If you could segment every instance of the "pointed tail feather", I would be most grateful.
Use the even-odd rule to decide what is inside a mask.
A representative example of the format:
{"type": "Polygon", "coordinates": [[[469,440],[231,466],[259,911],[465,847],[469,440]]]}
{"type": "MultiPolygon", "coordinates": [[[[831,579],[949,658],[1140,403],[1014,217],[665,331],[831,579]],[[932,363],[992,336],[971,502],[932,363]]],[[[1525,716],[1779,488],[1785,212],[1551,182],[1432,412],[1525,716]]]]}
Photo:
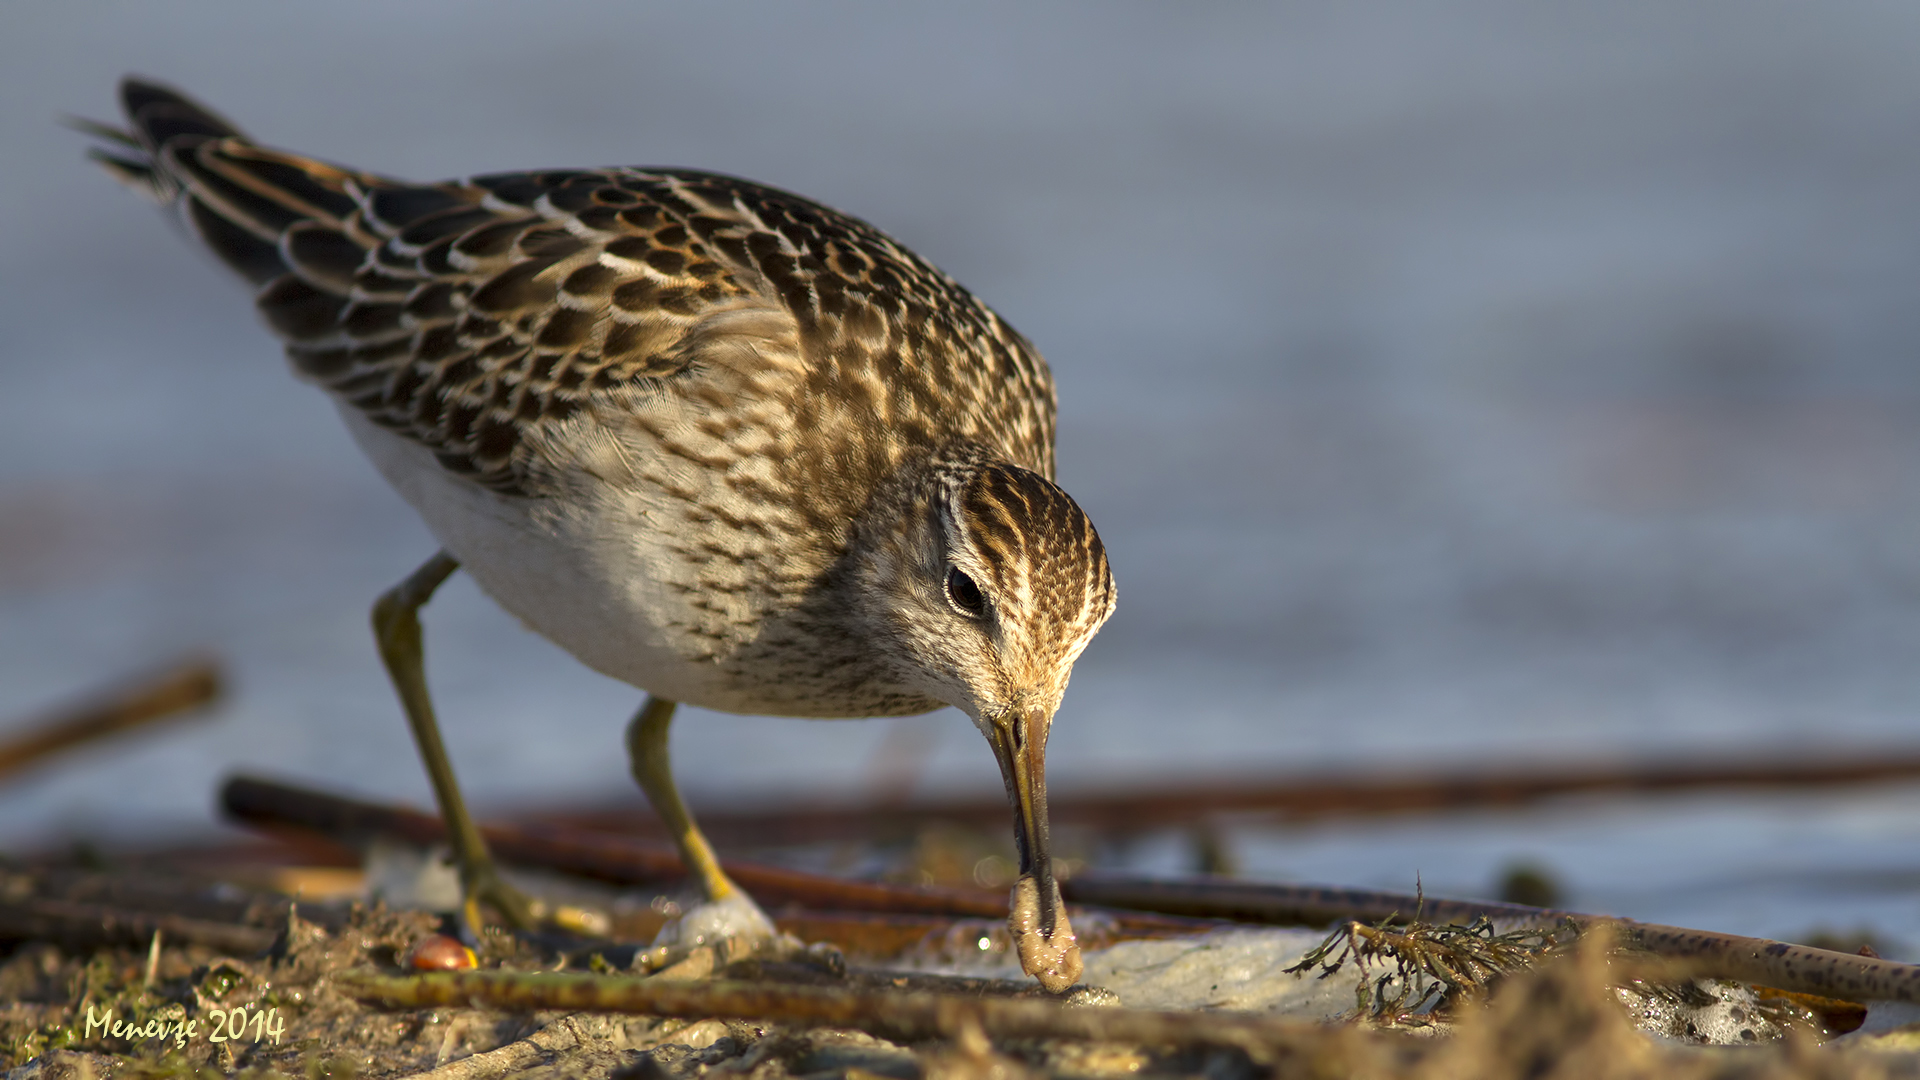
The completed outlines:
{"type": "Polygon", "coordinates": [[[150,151],[155,151],[174,138],[188,136],[212,138],[245,137],[235,125],[170,87],[130,76],[122,80],[119,90],[123,110],[140,142],[150,151]]]}
{"type": "Polygon", "coordinates": [[[263,285],[293,270],[281,242],[291,228],[307,221],[341,233],[364,250],[380,241],[360,223],[360,201],[369,192],[397,182],[257,146],[232,123],[184,95],[160,84],[129,77],[119,87],[129,130],[83,120],[71,124],[105,142],[89,154],[115,176],[177,210],[195,234],[228,265],[256,285],[263,285]]]}
{"type": "Polygon", "coordinates": [[[127,76],[121,83],[119,96],[131,130],[122,129],[83,118],[69,118],[68,125],[110,144],[92,149],[88,155],[126,183],[165,203],[179,195],[180,187],[165,170],[157,167],[158,152],[173,138],[181,136],[246,138],[234,125],[176,91],[157,83],[127,76]]]}

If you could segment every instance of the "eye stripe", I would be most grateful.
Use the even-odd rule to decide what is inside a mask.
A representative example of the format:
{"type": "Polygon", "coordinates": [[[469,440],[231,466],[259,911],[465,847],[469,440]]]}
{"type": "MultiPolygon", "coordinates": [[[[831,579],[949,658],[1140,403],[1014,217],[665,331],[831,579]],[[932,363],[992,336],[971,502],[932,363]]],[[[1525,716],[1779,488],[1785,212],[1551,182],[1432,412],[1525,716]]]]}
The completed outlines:
{"type": "Polygon", "coordinates": [[[1114,609],[1114,585],[1103,542],[1088,517],[1067,493],[1037,473],[999,461],[964,462],[943,484],[955,539],[974,553],[987,577],[978,584],[1010,612],[1009,631],[1040,645],[1077,654],[1114,609]]]}

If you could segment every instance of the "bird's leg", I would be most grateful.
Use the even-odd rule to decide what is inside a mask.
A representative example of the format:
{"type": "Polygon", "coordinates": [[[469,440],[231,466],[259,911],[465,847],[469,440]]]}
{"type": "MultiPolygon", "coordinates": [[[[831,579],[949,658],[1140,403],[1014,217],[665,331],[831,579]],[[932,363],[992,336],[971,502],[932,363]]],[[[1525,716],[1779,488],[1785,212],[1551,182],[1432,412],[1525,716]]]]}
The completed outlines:
{"type": "Polygon", "coordinates": [[[776,937],[771,923],[746,893],[730,880],[681,799],[671,773],[668,745],[669,729],[677,703],[649,695],[627,730],[627,741],[632,772],[654,809],[666,825],[687,870],[701,892],[704,902],[663,931],[658,944],[689,947],[722,939],[742,939],[756,944],[776,937]]]}
{"type": "Polygon", "coordinates": [[[740,891],[724,873],[713,850],[692,819],[680,797],[671,770],[668,746],[669,728],[678,703],[649,695],[628,728],[627,741],[632,772],[657,814],[663,819],[688,871],[708,902],[726,900],[740,891]]]}
{"type": "Polygon", "coordinates": [[[417,612],[460,564],[443,551],[436,554],[406,579],[382,595],[373,607],[372,622],[379,651],[405,712],[447,828],[461,880],[464,901],[462,913],[469,930],[477,933],[482,924],[478,905],[483,901],[493,906],[515,928],[528,928],[535,922],[528,898],[501,880],[492,857],[467,811],[442,740],[425,680],[422,632],[417,612]]]}

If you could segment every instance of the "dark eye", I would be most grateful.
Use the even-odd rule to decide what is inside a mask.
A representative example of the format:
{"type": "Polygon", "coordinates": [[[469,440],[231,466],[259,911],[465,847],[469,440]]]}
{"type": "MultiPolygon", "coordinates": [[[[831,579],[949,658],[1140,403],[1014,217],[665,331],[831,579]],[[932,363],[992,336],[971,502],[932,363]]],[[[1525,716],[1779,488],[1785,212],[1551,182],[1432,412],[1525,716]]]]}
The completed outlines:
{"type": "Polygon", "coordinates": [[[951,567],[948,572],[945,581],[946,594],[951,603],[965,614],[976,618],[984,615],[986,608],[986,600],[982,592],[972,578],[957,567],[951,567]]]}

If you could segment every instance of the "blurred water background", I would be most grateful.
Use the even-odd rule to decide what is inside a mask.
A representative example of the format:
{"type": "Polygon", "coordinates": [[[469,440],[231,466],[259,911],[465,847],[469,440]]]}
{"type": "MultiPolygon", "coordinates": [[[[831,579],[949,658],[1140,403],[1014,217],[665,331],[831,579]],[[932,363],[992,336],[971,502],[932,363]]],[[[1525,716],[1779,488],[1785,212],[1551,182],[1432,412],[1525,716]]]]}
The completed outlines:
{"type": "MultiPolygon", "coordinates": [[[[433,551],[433,540],[360,458],[320,393],[291,379],[237,283],[84,161],[60,114],[114,117],[113,82],[129,70],[179,83],[268,143],[414,179],[523,167],[636,163],[702,166],[783,186],[868,218],[958,277],[1040,345],[1061,385],[1060,479],[1100,525],[1120,583],[1120,612],[1081,662],[1052,743],[1055,790],[1408,765],[1669,760],[1920,746],[1920,21],[1920,7],[1892,2],[1562,2],[946,5],[351,2],[305,5],[101,2],[10,4],[0,24],[0,717],[22,716],[124,672],[203,646],[229,659],[237,688],[212,722],[87,751],[0,789],[0,845],[212,834],[217,780],[240,767],[426,805],[430,795],[365,628],[370,600],[433,551]]],[[[1920,950],[1920,790],[1888,785],[1840,794],[1564,801],[1531,812],[1320,825],[1234,836],[1247,872],[1293,879],[1486,896],[1503,864],[1530,858],[1562,875],[1573,907],[1774,937],[1861,926],[1920,950]]],[[[529,635],[458,577],[427,609],[429,665],[457,768],[482,808],[632,798],[617,735],[638,698],[529,635]]],[[[698,803],[865,791],[892,745],[929,745],[921,793],[997,790],[989,754],[960,715],[826,725],[687,712],[675,732],[676,768],[698,803]]],[[[1140,866],[1181,868],[1173,840],[1136,849],[1140,866]]]]}

